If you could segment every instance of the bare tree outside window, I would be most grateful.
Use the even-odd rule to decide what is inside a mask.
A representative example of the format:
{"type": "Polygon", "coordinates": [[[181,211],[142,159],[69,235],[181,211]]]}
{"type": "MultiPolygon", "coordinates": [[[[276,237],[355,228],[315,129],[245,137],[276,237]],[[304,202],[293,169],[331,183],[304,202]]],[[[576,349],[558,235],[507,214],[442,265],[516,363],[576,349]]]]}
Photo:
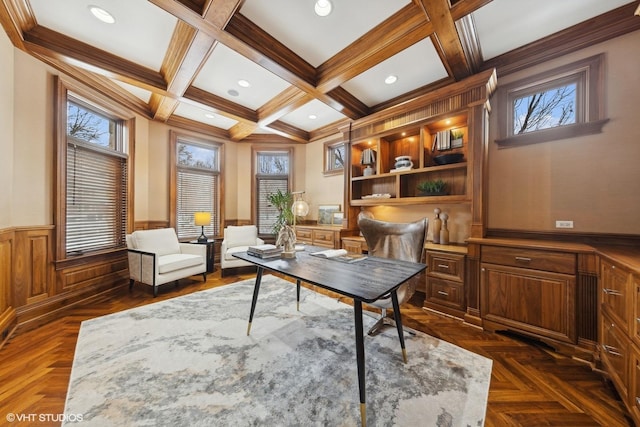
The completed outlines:
{"type": "Polygon", "coordinates": [[[576,123],[576,83],[566,85],[515,99],[513,107],[514,109],[514,135],[576,123]]]}
{"type": "Polygon", "coordinates": [[[67,135],[73,138],[105,147],[115,148],[115,137],[116,121],[109,119],[72,102],[67,102],[67,135]]]}

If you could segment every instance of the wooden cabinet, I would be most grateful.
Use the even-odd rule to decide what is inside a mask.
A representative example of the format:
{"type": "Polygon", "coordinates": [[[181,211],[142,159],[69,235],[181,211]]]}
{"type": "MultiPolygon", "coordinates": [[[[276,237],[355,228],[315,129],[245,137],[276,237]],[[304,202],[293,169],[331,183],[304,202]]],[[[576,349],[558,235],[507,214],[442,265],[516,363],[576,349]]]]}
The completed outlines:
{"type": "Polygon", "coordinates": [[[358,232],[333,226],[296,226],[295,230],[297,242],[316,246],[339,249],[341,245],[341,238],[344,236],[349,236],[358,232]]]}
{"type": "MultiPolygon", "coordinates": [[[[600,358],[604,368],[629,411],[636,424],[640,426],[640,275],[640,271],[623,264],[605,255],[601,257],[600,264],[600,338],[599,342],[600,358]]],[[[639,254],[636,254],[635,263],[639,254]]]]}
{"type": "Polygon", "coordinates": [[[368,249],[365,238],[361,236],[350,236],[342,238],[342,248],[349,252],[356,253],[367,253],[368,249]]]}
{"type": "Polygon", "coordinates": [[[425,308],[445,313],[462,319],[466,310],[466,289],[465,285],[466,277],[465,270],[466,256],[466,247],[460,246],[428,244],[426,255],[427,270],[426,279],[426,293],[424,303],[425,308]]]}
{"type": "Polygon", "coordinates": [[[577,344],[575,299],[576,291],[576,254],[557,251],[532,249],[525,247],[493,246],[487,245],[481,247],[481,313],[485,329],[492,330],[506,329],[524,333],[541,338],[549,338],[555,341],[573,344],[577,344]]]}

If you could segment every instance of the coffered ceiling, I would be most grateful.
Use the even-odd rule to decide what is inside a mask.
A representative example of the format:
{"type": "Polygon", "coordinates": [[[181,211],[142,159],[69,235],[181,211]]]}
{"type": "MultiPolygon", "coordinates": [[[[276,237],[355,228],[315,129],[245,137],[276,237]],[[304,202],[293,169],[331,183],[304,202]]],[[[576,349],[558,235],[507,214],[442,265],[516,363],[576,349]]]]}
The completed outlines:
{"type": "Polygon", "coordinates": [[[627,0],[451,0],[403,0],[331,0],[332,13],[322,18],[314,13],[315,0],[43,0],[5,0],[0,3],[0,21],[15,46],[82,81],[151,119],[194,128],[237,141],[291,141],[303,143],[335,132],[338,126],[495,66],[503,74],[626,32],[640,29],[640,17],[633,15],[638,3],[627,0]],[[90,13],[90,6],[98,6],[113,15],[113,25],[99,21],[90,13]],[[397,79],[392,85],[384,82],[390,75],[397,79]]]}

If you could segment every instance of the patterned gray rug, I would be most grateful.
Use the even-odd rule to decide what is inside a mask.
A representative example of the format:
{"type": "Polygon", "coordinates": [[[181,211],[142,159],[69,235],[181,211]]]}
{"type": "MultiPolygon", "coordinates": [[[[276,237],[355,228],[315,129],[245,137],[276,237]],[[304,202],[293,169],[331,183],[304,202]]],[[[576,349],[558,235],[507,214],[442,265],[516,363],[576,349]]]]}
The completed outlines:
{"type": "MultiPolygon", "coordinates": [[[[269,275],[264,275],[250,337],[246,333],[253,287],[253,279],[160,302],[83,322],[80,330],[65,407],[69,426],[353,426],[360,425],[353,314],[353,307],[303,288],[299,313],[296,309],[294,284],[269,275]]],[[[371,426],[482,426],[484,421],[492,361],[425,334],[405,337],[409,364],[403,364],[396,329],[388,329],[376,337],[365,336],[367,423],[371,426]]],[[[364,315],[365,331],[373,324],[374,318],[364,315]]]]}

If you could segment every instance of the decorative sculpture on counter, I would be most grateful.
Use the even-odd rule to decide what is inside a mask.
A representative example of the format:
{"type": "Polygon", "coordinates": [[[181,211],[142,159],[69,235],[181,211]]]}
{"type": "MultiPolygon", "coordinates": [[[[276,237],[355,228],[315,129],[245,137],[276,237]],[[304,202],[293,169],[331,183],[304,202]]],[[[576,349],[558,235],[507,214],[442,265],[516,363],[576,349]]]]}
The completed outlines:
{"type": "Polygon", "coordinates": [[[436,208],[435,210],[434,208],[435,217],[432,228],[433,228],[433,243],[437,243],[436,244],[440,242],[440,233],[441,229],[442,221],[439,216],[441,212],[440,208],[436,208]]]}
{"type": "Polygon", "coordinates": [[[440,244],[445,244],[443,245],[449,244],[449,232],[447,226],[448,214],[444,213],[443,212],[441,216],[442,220],[442,228],[440,232],[440,244]]]}

